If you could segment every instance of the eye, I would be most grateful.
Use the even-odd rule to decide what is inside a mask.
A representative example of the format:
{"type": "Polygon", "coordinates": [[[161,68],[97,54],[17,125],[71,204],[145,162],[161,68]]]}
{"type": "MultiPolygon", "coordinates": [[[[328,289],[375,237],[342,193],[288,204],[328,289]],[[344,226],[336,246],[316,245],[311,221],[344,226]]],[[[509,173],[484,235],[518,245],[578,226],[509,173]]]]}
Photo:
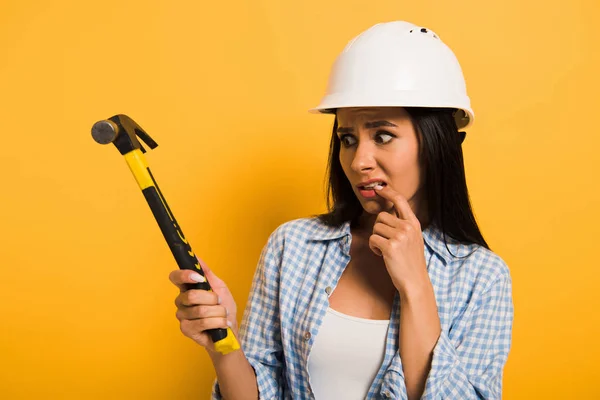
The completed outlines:
{"type": "Polygon", "coordinates": [[[395,136],[391,134],[386,131],[378,131],[376,134],[376,138],[380,138],[384,136],[387,136],[391,138],[386,140],[385,140],[379,143],[385,144],[391,141],[395,136]]]}
{"type": "Polygon", "coordinates": [[[353,143],[352,141],[354,140],[353,136],[348,134],[343,134],[345,135],[340,136],[340,140],[342,144],[344,147],[348,147],[352,145],[353,143]],[[347,139],[351,139],[349,141],[345,140],[347,139]]]}
{"type": "MultiPolygon", "coordinates": [[[[386,131],[379,131],[375,133],[376,143],[381,144],[386,144],[390,142],[396,136],[386,131]],[[378,140],[376,138],[381,138],[386,136],[390,139],[378,140]]],[[[351,146],[355,143],[355,139],[353,135],[348,134],[344,134],[340,136],[340,140],[343,146],[343,147],[347,148],[351,146]]]]}

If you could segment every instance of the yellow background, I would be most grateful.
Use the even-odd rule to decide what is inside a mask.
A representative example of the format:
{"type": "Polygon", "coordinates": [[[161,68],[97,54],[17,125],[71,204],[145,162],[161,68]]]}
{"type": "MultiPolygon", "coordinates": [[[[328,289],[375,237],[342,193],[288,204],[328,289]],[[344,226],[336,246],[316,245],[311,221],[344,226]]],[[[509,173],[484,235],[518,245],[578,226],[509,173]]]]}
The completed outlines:
{"type": "Polygon", "coordinates": [[[504,258],[512,272],[516,311],[511,352],[504,376],[504,399],[599,398],[600,308],[597,244],[599,215],[598,166],[595,156],[600,145],[597,115],[600,65],[598,24],[600,5],[596,0],[562,1],[376,1],[337,0],[201,2],[193,1],[58,1],[5,0],[0,4],[1,228],[0,265],[0,399],[183,399],[208,398],[214,371],[204,351],[180,333],[173,300],[178,292],[168,281],[168,273],[177,267],[123,158],[113,146],[100,146],[90,138],[92,123],[122,112],[132,117],[154,137],[160,146],[146,155],[151,168],[194,250],[230,285],[242,313],[259,253],[269,234],[282,222],[324,211],[323,183],[332,117],[306,113],[322,98],[331,63],[350,39],[377,22],[401,19],[431,28],[454,50],[463,68],[476,119],[464,145],[468,181],[476,215],[491,248],[504,258]]]}

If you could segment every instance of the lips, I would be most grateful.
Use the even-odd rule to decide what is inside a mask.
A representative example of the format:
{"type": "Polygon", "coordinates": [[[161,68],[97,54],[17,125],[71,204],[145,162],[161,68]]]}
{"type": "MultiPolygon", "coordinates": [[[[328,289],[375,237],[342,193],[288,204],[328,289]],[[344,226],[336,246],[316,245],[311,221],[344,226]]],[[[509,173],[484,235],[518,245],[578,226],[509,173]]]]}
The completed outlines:
{"type": "Polygon", "coordinates": [[[387,184],[386,182],[380,179],[372,179],[367,181],[359,183],[357,186],[360,190],[372,190],[377,185],[386,186],[387,184]]]}

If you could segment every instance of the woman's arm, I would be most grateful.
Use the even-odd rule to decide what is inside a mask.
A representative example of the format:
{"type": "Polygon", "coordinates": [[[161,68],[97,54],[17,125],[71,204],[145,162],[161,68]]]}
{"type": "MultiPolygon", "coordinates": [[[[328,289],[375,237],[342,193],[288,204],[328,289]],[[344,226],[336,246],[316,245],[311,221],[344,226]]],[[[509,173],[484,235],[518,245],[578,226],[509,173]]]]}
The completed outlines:
{"type": "Polygon", "coordinates": [[[471,295],[468,304],[452,322],[450,326],[443,329],[434,345],[432,353],[427,356],[428,346],[425,338],[419,345],[420,339],[417,335],[423,334],[423,338],[429,337],[427,331],[431,322],[425,322],[424,309],[407,306],[401,302],[400,333],[400,351],[393,357],[391,370],[396,372],[388,375],[381,390],[382,394],[391,393],[391,397],[403,400],[417,398],[424,400],[484,400],[501,399],[503,371],[511,345],[511,335],[514,311],[513,307],[511,278],[506,267],[499,258],[493,257],[492,262],[502,262],[500,273],[471,295]],[[417,393],[410,387],[421,385],[417,393]],[[412,360],[408,353],[417,355],[412,360]]]}
{"type": "Polygon", "coordinates": [[[221,397],[228,400],[243,400],[250,399],[255,400],[259,398],[256,376],[252,367],[246,358],[242,350],[238,350],[226,355],[223,355],[217,352],[208,352],[211,358],[215,369],[220,388],[221,397]]]}
{"type": "Polygon", "coordinates": [[[497,399],[501,398],[502,372],[510,350],[513,318],[512,285],[509,269],[501,258],[485,248],[475,252],[458,268],[470,278],[465,282],[454,281],[456,291],[467,297],[466,308],[458,310],[460,314],[453,317],[452,325],[440,331],[435,301],[424,257],[424,246],[421,226],[406,199],[388,186],[375,186],[377,193],[393,203],[396,216],[386,212],[378,213],[369,243],[374,252],[383,256],[389,274],[401,297],[399,338],[400,356],[393,360],[392,370],[398,375],[398,382],[384,381],[383,393],[403,395],[404,385],[410,398],[419,397],[423,389],[422,399],[497,399]]]}
{"type": "Polygon", "coordinates": [[[223,398],[227,400],[246,399],[279,399],[283,397],[283,355],[279,315],[279,293],[280,269],[283,252],[284,231],[280,227],[272,233],[262,251],[255,272],[239,332],[241,350],[225,355],[210,353],[218,377],[213,389],[213,400],[219,400],[223,398]]]}
{"type": "Polygon", "coordinates": [[[422,399],[501,399],[503,370],[510,348],[513,317],[512,287],[510,275],[506,266],[497,256],[491,262],[501,262],[498,275],[489,281],[484,289],[473,294],[466,308],[452,324],[449,332],[442,331],[433,351],[432,365],[426,383],[422,399]]]}
{"type": "Polygon", "coordinates": [[[442,331],[433,288],[428,278],[423,286],[408,289],[399,295],[401,304],[399,338],[399,350],[403,368],[408,400],[419,399],[423,393],[427,377],[430,370],[433,356],[433,350],[442,331]]]}

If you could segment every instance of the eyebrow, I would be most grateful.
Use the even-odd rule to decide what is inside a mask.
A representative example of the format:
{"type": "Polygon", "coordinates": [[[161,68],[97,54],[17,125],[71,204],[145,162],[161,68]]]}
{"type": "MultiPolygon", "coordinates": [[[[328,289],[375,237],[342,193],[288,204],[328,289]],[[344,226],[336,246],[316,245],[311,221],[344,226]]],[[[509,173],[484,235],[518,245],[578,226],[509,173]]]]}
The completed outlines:
{"type": "MultiPolygon", "coordinates": [[[[365,129],[369,129],[376,128],[384,126],[391,127],[396,127],[398,126],[388,121],[382,120],[378,121],[366,122],[364,126],[365,129]]],[[[337,129],[337,133],[353,133],[354,129],[350,127],[340,127],[337,129]]]]}

